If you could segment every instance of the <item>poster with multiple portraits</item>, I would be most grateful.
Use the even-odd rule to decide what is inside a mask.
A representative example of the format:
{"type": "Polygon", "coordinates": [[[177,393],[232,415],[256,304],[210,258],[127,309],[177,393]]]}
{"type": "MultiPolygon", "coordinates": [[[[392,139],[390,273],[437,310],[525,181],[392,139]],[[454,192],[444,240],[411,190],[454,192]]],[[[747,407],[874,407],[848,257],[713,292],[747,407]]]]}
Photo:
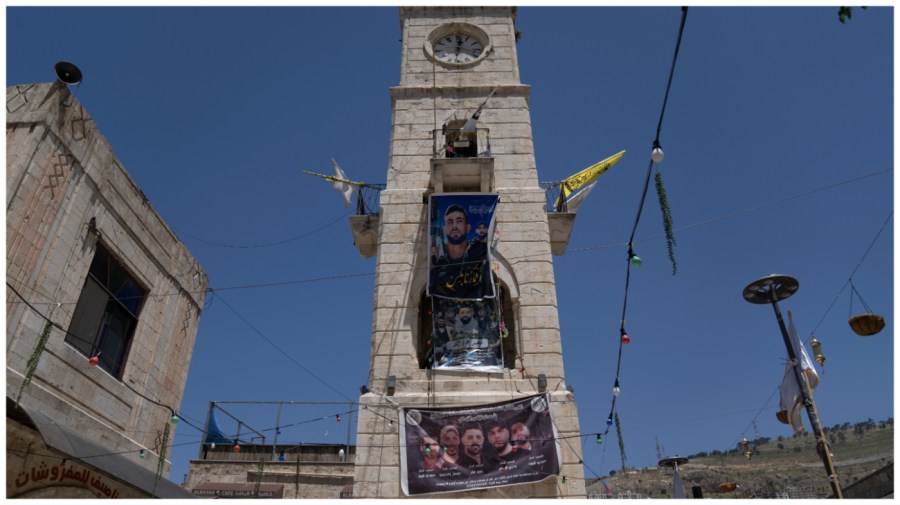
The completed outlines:
{"type": "Polygon", "coordinates": [[[559,474],[561,456],[555,427],[550,412],[549,395],[543,394],[506,402],[474,407],[452,408],[400,408],[401,469],[401,486],[406,496],[482,489],[536,482],[559,474]]]}

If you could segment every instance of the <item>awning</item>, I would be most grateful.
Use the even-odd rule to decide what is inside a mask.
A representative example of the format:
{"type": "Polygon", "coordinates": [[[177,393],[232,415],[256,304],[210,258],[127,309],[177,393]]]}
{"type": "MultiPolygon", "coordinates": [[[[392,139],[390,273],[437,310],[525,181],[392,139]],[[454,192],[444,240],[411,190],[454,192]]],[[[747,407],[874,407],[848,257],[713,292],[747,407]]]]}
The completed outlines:
{"type": "MultiPolygon", "coordinates": [[[[43,414],[20,404],[18,410],[24,410],[27,417],[42,435],[44,442],[48,447],[63,453],[80,462],[91,466],[121,481],[144,491],[152,495],[157,474],[132,461],[125,454],[111,454],[108,449],[84,437],[71,429],[57,423],[43,414]]],[[[156,485],[155,496],[162,498],[197,498],[193,494],[167,479],[161,477],[156,485]]],[[[15,408],[7,400],[7,417],[21,418],[26,416],[11,415],[15,408]]]]}

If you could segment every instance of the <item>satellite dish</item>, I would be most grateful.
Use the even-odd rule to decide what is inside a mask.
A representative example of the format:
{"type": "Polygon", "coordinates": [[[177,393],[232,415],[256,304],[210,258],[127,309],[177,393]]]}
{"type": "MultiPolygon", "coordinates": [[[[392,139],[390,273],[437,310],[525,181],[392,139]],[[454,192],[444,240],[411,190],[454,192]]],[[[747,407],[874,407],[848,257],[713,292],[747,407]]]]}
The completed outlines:
{"type": "Polygon", "coordinates": [[[80,83],[82,79],[82,73],[78,67],[71,63],[63,61],[56,63],[54,67],[55,74],[60,81],[68,85],[72,85],[80,83]]]}

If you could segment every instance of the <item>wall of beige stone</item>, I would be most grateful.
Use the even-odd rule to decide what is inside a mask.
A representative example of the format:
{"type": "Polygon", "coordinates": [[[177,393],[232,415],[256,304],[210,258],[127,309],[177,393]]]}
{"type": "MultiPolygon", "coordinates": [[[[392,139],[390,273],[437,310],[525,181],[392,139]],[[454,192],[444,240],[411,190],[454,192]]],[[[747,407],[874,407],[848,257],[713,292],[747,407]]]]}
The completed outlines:
{"type": "Polygon", "coordinates": [[[370,382],[371,392],[360,398],[354,497],[371,498],[403,497],[400,485],[400,443],[396,404],[406,407],[478,405],[503,401],[538,393],[537,374],[546,374],[562,457],[561,475],[567,476],[566,483],[556,477],[534,484],[443,495],[450,498],[585,497],[578,419],[574,397],[566,388],[545,194],[538,184],[529,112],[530,87],[520,84],[514,34],[514,9],[506,7],[440,8],[405,7],[400,9],[403,38],[400,86],[391,89],[393,124],[386,190],[382,192],[373,317],[370,382]],[[496,212],[496,228],[501,234],[494,259],[499,266],[498,276],[511,293],[515,317],[513,334],[521,356],[514,368],[498,373],[465,373],[420,369],[415,352],[420,301],[427,275],[427,195],[431,189],[433,132],[446,118],[466,119],[495,87],[497,91],[480,118],[478,128],[489,128],[493,165],[493,190],[502,196],[496,212]],[[463,70],[444,67],[429,60],[423,46],[428,35],[439,23],[463,21],[477,25],[490,35],[494,52],[480,64],[463,70]],[[383,397],[387,375],[398,377],[394,396],[383,397]]]}
{"type": "MultiPolygon", "coordinates": [[[[65,333],[54,327],[33,379],[24,392],[22,403],[57,420],[110,448],[110,452],[145,449],[152,451],[172,413],[136,395],[130,387],[176,409],[180,407],[208,279],[197,261],[171,231],[122,166],[90,115],[60,82],[7,87],[7,281],[40,312],[62,328],[68,328],[99,240],[148,291],[121,380],[87,364],[87,358],[64,341],[65,333]],[[87,227],[93,217],[100,236],[87,227]]],[[[46,321],[7,288],[7,396],[15,398],[22,383],[27,363],[46,321]]],[[[151,457],[140,462],[155,471],[156,461],[151,457]]]]}
{"type": "Polygon", "coordinates": [[[354,466],[353,462],[301,462],[299,469],[295,461],[277,462],[265,461],[261,476],[258,462],[233,462],[192,460],[189,465],[188,475],[184,487],[189,491],[203,484],[212,485],[224,483],[231,484],[253,484],[258,483],[283,485],[283,498],[288,499],[300,498],[307,499],[338,499],[343,488],[353,484],[354,466]]]}

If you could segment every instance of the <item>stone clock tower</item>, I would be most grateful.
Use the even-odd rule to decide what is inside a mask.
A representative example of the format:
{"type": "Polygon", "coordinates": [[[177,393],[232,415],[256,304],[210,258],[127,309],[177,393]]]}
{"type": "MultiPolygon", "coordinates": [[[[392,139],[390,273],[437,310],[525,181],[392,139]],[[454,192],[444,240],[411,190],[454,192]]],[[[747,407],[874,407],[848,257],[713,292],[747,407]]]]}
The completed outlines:
{"type": "Polygon", "coordinates": [[[353,498],[403,498],[401,458],[404,449],[416,450],[400,437],[401,409],[467,407],[494,404],[546,393],[559,454],[559,468],[537,482],[437,495],[458,498],[526,498],[585,497],[581,441],[575,398],[567,388],[563,366],[552,255],[564,252],[574,215],[548,212],[545,191],[539,187],[534,156],[529,108],[530,87],[520,83],[515,38],[515,7],[400,7],[402,48],[400,85],[390,90],[392,105],[391,145],[386,188],[380,194],[380,214],[350,218],[357,244],[363,255],[377,257],[368,390],[361,397],[353,498]],[[435,251],[430,203],[436,195],[498,195],[492,224],[489,270],[494,279],[496,316],[503,321],[502,358],[494,369],[445,369],[437,365],[433,292],[429,288],[429,270],[435,251]]]}

